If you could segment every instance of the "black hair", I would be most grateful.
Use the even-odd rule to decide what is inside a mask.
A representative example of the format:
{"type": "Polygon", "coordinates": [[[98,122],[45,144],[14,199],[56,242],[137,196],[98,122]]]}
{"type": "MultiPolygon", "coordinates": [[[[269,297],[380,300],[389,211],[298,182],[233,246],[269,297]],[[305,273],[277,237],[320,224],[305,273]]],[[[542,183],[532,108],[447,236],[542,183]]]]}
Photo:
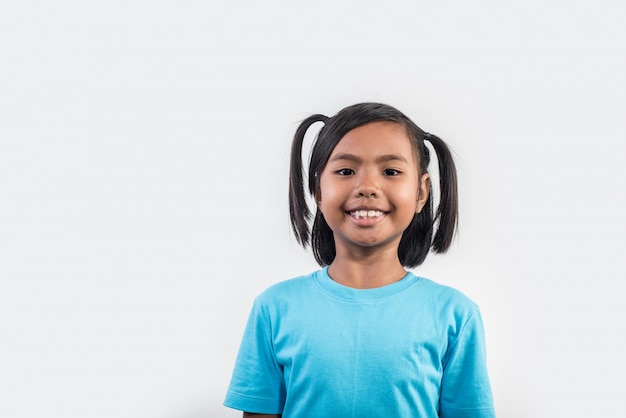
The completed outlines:
{"type": "Polygon", "coordinates": [[[318,122],[324,123],[315,140],[310,158],[308,174],[308,192],[314,196],[319,196],[319,185],[320,177],[334,148],[349,131],[365,124],[381,121],[393,122],[401,125],[405,128],[414,149],[417,154],[420,174],[427,173],[430,160],[429,150],[424,142],[429,141],[437,156],[439,171],[440,200],[436,211],[433,210],[433,197],[430,189],[426,204],[420,213],[415,214],[410,224],[403,234],[398,249],[399,260],[403,266],[411,268],[421,264],[431,249],[437,253],[444,253],[449,248],[457,228],[458,210],[457,178],[455,165],[449,148],[440,138],[424,131],[420,128],[404,114],[392,106],[380,103],[361,103],[344,108],[331,118],[317,113],[303,120],[294,135],[291,152],[289,202],[291,224],[297,241],[305,247],[311,245],[316,260],[322,267],[331,264],[336,254],[333,233],[319,209],[317,209],[310,229],[312,214],[307,204],[304,186],[304,170],[302,158],[302,148],[305,134],[312,125],[318,122]]]}

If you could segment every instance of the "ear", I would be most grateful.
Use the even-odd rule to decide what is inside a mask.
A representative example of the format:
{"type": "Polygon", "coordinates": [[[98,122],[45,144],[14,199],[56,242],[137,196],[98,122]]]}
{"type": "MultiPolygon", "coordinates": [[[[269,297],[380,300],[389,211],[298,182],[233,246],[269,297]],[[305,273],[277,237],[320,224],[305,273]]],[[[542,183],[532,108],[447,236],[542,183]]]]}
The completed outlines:
{"type": "Polygon", "coordinates": [[[421,175],[420,181],[418,187],[416,207],[415,213],[420,213],[427,201],[429,196],[431,182],[430,177],[428,173],[425,173],[421,175]]]}
{"type": "Polygon", "coordinates": [[[322,206],[321,205],[321,193],[319,181],[318,181],[315,187],[315,192],[314,190],[313,197],[315,202],[318,207],[322,206]]]}

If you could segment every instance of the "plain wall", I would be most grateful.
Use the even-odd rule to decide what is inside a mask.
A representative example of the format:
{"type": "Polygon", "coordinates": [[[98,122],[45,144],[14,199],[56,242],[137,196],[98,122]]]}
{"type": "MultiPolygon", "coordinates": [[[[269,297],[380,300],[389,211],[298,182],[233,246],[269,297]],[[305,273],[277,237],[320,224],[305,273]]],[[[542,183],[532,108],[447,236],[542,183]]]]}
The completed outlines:
{"type": "Polygon", "coordinates": [[[431,257],[414,272],[463,291],[480,305],[486,326],[489,367],[499,418],[623,416],[625,338],[621,264],[624,258],[624,121],[626,102],[624,7],[606,2],[464,2],[440,4],[408,2],[318,2],[302,6],[291,2],[154,2],[130,0],[94,4],[82,2],[16,2],[0,9],[0,416],[11,417],[211,418],[241,416],[221,406],[252,299],[268,285],[317,269],[310,252],[298,247],[288,224],[287,177],[290,141],[299,121],[313,113],[334,114],[343,107],[361,101],[382,101],[396,106],[426,130],[443,137],[455,152],[460,176],[460,232],[449,254],[431,257]]]}

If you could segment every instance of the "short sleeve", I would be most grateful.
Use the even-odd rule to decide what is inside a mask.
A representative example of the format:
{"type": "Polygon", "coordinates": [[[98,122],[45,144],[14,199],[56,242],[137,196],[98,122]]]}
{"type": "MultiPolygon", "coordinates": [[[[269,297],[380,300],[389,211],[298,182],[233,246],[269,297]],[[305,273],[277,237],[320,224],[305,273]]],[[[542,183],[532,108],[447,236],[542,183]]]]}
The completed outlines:
{"type": "Polygon", "coordinates": [[[477,307],[469,316],[462,328],[456,340],[450,346],[444,358],[440,403],[440,418],[494,418],[495,414],[491,389],[487,372],[484,330],[481,316],[477,307]]]}
{"type": "Polygon", "coordinates": [[[277,362],[274,354],[270,322],[266,311],[258,300],[256,300],[251,311],[244,333],[236,361],[228,391],[223,405],[231,408],[254,413],[275,414],[282,413],[285,400],[285,389],[282,368],[277,362]]]}

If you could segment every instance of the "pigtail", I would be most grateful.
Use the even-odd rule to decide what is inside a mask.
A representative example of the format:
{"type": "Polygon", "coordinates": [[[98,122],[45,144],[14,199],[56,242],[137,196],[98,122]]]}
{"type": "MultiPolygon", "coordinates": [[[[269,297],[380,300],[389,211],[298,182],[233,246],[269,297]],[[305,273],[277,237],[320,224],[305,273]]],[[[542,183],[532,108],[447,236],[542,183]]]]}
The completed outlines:
{"type": "Polygon", "coordinates": [[[324,122],[329,118],[321,114],[317,114],[309,117],[304,120],[297,129],[292,142],[290,166],[289,206],[291,225],[297,240],[304,248],[308,245],[311,235],[309,225],[312,215],[307,203],[304,186],[304,169],[302,161],[302,148],[305,135],[311,125],[317,122],[324,122]]]}
{"type": "Polygon", "coordinates": [[[430,142],[437,156],[439,169],[439,175],[440,201],[435,213],[434,221],[437,223],[437,228],[432,241],[432,249],[437,253],[442,253],[446,252],[451,243],[455,233],[458,221],[458,202],[457,179],[456,169],[451,152],[446,144],[437,136],[430,134],[426,134],[424,140],[430,142]]]}

